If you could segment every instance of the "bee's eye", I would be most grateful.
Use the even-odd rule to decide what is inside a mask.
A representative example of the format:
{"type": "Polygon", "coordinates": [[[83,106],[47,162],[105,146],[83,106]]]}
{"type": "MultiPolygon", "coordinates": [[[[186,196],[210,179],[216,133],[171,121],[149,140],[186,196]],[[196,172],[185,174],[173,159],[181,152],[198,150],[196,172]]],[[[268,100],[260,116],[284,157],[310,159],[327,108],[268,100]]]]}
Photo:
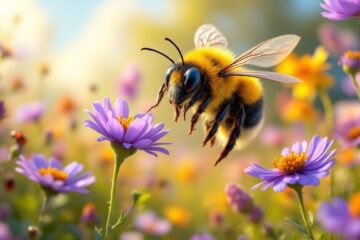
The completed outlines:
{"type": "Polygon", "coordinates": [[[187,92],[191,92],[199,85],[201,76],[199,70],[196,68],[191,68],[187,70],[184,75],[184,87],[186,91],[187,92]]]}
{"type": "Polygon", "coordinates": [[[170,77],[174,68],[172,67],[171,67],[166,71],[165,80],[166,86],[168,86],[169,85],[170,77]]]}

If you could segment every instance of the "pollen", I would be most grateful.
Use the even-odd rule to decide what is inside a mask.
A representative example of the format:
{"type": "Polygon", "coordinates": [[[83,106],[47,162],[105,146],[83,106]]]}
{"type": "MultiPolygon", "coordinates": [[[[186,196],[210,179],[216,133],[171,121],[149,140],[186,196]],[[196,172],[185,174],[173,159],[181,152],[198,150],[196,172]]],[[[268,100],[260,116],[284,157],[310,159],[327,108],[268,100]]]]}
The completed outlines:
{"type": "Polygon", "coordinates": [[[282,173],[287,174],[291,174],[302,171],[304,168],[304,164],[308,157],[305,152],[299,153],[292,151],[291,153],[285,156],[278,157],[274,159],[273,164],[274,167],[278,169],[282,173]]]}
{"type": "Polygon", "coordinates": [[[134,119],[133,116],[129,116],[128,118],[124,118],[123,116],[118,116],[117,119],[120,124],[121,124],[124,129],[125,133],[127,131],[134,119]]]}
{"type": "Polygon", "coordinates": [[[360,192],[357,192],[351,197],[349,202],[348,204],[348,208],[351,215],[352,216],[355,218],[360,218],[360,192]]]}
{"type": "Polygon", "coordinates": [[[360,51],[354,51],[348,50],[350,51],[346,51],[344,54],[344,56],[350,59],[359,60],[360,62],[360,51]]]}
{"type": "Polygon", "coordinates": [[[360,137],[360,126],[356,126],[352,128],[347,132],[347,137],[349,140],[353,140],[359,137],[360,137]]]}
{"type": "Polygon", "coordinates": [[[45,168],[40,168],[38,171],[38,173],[42,176],[46,175],[50,175],[56,180],[65,181],[67,179],[68,175],[68,174],[63,171],[60,170],[55,168],[49,167],[45,168]]]}

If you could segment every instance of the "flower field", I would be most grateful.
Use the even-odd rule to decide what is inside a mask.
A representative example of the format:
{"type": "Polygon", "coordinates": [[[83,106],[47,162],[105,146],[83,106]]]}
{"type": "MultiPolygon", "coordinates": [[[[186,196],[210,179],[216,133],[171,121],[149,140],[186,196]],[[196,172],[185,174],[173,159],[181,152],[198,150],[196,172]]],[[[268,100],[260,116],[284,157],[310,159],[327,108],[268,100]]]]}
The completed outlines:
{"type": "Polygon", "coordinates": [[[212,0],[189,1],[101,0],[59,1],[34,0],[0,0],[0,240],[44,239],[151,240],[295,240],[300,239],[343,240],[360,240],[360,0],[287,1],[275,0],[216,1],[212,0]]]}

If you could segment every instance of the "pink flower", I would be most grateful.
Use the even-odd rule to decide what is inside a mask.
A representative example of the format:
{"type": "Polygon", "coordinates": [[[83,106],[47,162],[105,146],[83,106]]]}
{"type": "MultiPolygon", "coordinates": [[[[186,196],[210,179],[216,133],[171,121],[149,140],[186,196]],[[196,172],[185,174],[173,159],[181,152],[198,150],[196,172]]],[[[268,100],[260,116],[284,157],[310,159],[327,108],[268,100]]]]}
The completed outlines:
{"type": "Polygon", "coordinates": [[[134,224],[136,228],[145,232],[148,233],[155,235],[160,236],[164,235],[170,232],[171,228],[171,224],[166,220],[158,217],[154,212],[148,211],[137,216],[137,217],[134,224]]]}
{"type": "Polygon", "coordinates": [[[141,77],[140,74],[139,68],[136,64],[132,64],[128,66],[120,77],[118,84],[118,88],[119,96],[126,99],[134,99],[137,95],[141,77]]]}
{"type": "Polygon", "coordinates": [[[345,29],[340,29],[330,24],[322,24],[318,29],[318,36],[321,43],[323,45],[334,55],[336,55],[340,54],[349,49],[357,49],[359,45],[358,42],[359,40],[355,33],[349,30],[345,29]]]}

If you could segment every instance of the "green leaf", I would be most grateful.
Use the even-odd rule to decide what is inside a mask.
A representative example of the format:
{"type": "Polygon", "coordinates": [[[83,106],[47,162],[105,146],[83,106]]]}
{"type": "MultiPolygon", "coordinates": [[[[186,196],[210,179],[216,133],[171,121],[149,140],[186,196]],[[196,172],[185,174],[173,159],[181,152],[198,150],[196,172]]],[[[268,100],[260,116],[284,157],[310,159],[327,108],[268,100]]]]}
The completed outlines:
{"type": "Polygon", "coordinates": [[[301,226],[301,223],[295,219],[291,218],[286,218],[285,220],[289,221],[299,232],[307,236],[308,236],[308,233],[306,229],[302,224],[301,226]]]}
{"type": "Polygon", "coordinates": [[[104,240],[103,235],[102,237],[101,229],[100,229],[95,226],[95,230],[94,228],[95,234],[95,240],[104,240]]]}

